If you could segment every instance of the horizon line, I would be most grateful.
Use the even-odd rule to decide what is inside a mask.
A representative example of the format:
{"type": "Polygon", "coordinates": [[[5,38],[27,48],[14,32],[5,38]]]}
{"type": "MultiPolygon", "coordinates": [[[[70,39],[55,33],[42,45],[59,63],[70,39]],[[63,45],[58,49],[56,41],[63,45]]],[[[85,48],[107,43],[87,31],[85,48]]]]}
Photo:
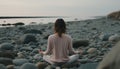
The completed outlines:
{"type": "Polygon", "coordinates": [[[61,17],[66,18],[68,16],[0,16],[0,19],[9,19],[22,18],[56,18],[61,17]]]}

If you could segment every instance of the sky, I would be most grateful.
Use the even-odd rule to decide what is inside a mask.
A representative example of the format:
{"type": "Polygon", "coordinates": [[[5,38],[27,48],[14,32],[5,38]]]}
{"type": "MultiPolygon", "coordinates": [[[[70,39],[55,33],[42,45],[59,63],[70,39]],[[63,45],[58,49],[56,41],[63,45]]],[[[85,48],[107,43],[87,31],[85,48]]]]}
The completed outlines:
{"type": "Polygon", "coordinates": [[[106,15],[111,12],[120,10],[120,0],[0,0],[0,16],[97,16],[106,15]]]}

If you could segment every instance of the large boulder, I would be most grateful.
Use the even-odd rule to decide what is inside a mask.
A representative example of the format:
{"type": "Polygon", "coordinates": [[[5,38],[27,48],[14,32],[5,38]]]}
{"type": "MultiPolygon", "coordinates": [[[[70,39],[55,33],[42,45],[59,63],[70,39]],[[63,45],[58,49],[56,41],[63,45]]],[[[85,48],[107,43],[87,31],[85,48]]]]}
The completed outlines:
{"type": "Polygon", "coordinates": [[[23,34],[25,35],[21,36],[20,41],[21,43],[26,44],[27,44],[31,42],[37,42],[36,37],[34,35],[28,34],[23,34]]]}
{"type": "Polygon", "coordinates": [[[37,34],[41,34],[43,33],[39,30],[33,29],[29,29],[31,30],[25,30],[24,32],[25,34],[28,33],[37,34]]]}
{"type": "Polygon", "coordinates": [[[79,48],[81,46],[88,46],[89,45],[89,41],[87,40],[77,40],[73,41],[73,47],[75,48],[79,48]]]}
{"type": "Polygon", "coordinates": [[[14,65],[19,66],[24,65],[22,64],[27,63],[30,62],[26,59],[14,59],[13,61],[14,65]]]}
{"type": "Polygon", "coordinates": [[[32,63],[27,63],[23,64],[20,68],[21,69],[38,69],[37,66],[36,66],[32,63]]]}
{"type": "Polygon", "coordinates": [[[0,45],[0,50],[13,50],[14,48],[14,46],[10,43],[3,43],[1,44],[0,45]]]}
{"type": "Polygon", "coordinates": [[[107,15],[107,18],[120,20],[120,11],[117,11],[113,12],[107,15]]]}
{"type": "Polygon", "coordinates": [[[120,69],[120,53],[119,55],[120,51],[120,42],[119,42],[110,50],[112,51],[108,52],[109,53],[105,55],[105,56],[98,66],[98,68],[96,69],[120,69]]]}
{"type": "Polygon", "coordinates": [[[13,59],[17,56],[17,52],[13,51],[0,51],[0,57],[10,58],[13,59]]]}
{"type": "Polygon", "coordinates": [[[13,63],[12,59],[8,58],[4,58],[0,57],[0,64],[8,65],[12,65],[13,63]]]}
{"type": "MultiPolygon", "coordinates": [[[[11,38],[9,37],[1,37],[0,40],[0,44],[5,43],[10,43],[11,42],[11,38]]],[[[5,35],[4,33],[3,35],[5,35]]]]}

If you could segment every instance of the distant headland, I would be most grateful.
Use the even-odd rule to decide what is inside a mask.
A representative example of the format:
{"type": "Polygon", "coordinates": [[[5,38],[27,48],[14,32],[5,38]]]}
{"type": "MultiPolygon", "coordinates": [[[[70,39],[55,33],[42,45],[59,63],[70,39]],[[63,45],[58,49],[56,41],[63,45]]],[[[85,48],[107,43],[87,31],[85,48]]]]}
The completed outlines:
{"type": "Polygon", "coordinates": [[[65,16],[0,16],[0,19],[15,19],[18,18],[16,19],[21,18],[54,18],[63,17],[65,16]]]}

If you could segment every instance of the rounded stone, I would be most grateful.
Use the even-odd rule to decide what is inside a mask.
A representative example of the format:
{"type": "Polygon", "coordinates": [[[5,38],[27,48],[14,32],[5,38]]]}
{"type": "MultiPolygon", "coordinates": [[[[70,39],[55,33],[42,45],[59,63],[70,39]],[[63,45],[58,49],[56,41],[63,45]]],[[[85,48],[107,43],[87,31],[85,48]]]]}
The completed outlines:
{"type": "Polygon", "coordinates": [[[27,63],[30,62],[26,59],[14,59],[13,61],[14,65],[19,66],[24,65],[22,64],[27,63]]]}
{"type": "Polygon", "coordinates": [[[45,62],[39,62],[35,65],[39,68],[37,69],[43,69],[48,66],[45,62]]]}
{"type": "Polygon", "coordinates": [[[91,54],[97,51],[97,49],[95,48],[90,48],[86,51],[90,54],[91,54]]]}
{"type": "Polygon", "coordinates": [[[12,65],[13,63],[12,59],[8,58],[4,58],[0,57],[0,64],[8,65],[12,65]]]}
{"type": "Polygon", "coordinates": [[[118,42],[120,39],[120,35],[116,34],[115,34],[111,36],[110,35],[109,40],[111,42],[118,42]]]}
{"type": "Polygon", "coordinates": [[[30,34],[24,34],[20,39],[21,44],[22,43],[27,44],[30,42],[37,42],[36,37],[34,35],[30,34]]]}
{"type": "Polygon", "coordinates": [[[14,46],[12,44],[8,43],[3,43],[1,44],[0,45],[0,50],[13,50],[14,46]]]}
{"type": "Polygon", "coordinates": [[[21,69],[38,69],[37,66],[36,66],[32,63],[27,63],[23,64],[20,68],[21,69]]]}
{"type": "Polygon", "coordinates": [[[0,64],[0,69],[8,69],[2,64],[0,64]]]}
{"type": "Polygon", "coordinates": [[[8,64],[7,69],[14,69],[14,65],[9,65],[8,64]]]}

